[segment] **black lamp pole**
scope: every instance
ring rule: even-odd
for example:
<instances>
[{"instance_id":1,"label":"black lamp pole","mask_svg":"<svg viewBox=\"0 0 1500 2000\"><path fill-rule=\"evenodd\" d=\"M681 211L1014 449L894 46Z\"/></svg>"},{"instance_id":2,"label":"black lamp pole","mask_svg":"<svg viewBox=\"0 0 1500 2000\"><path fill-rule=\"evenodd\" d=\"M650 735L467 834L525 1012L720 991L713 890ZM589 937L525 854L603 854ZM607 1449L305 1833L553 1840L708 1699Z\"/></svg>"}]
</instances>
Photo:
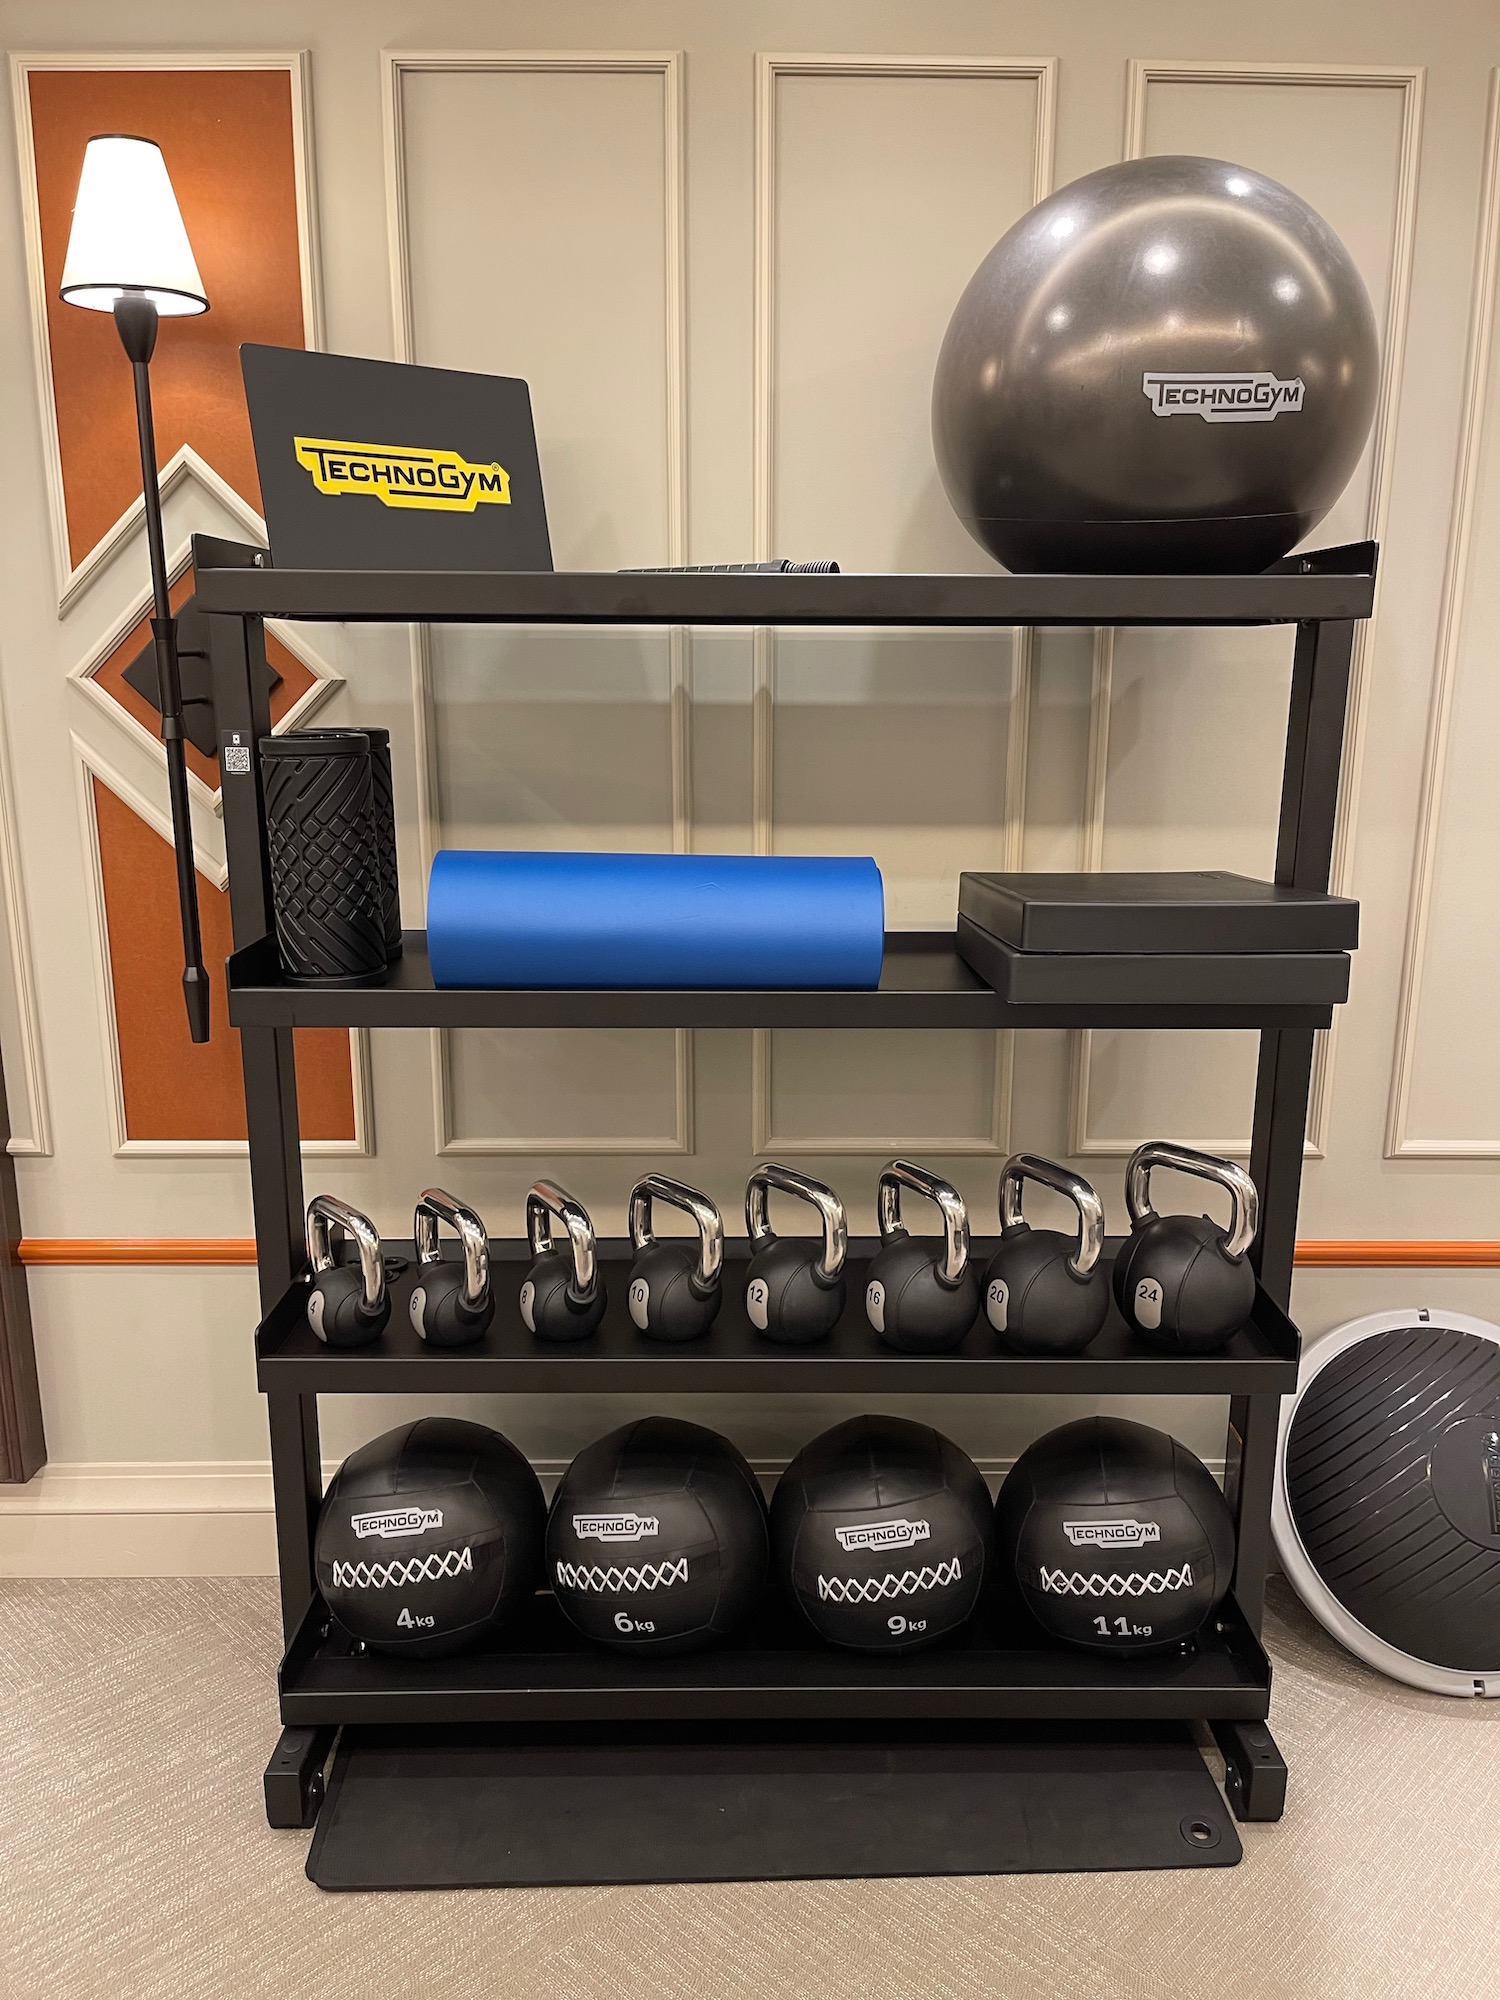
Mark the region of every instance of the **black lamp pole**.
<instances>
[{"instance_id":1,"label":"black lamp pole","mask_svg":"<svg viewBox=\"0 0 1500 2000\"><path fill-rule=\"evenodd\" d=\"M210 1040L210 981L203 962L184 736L176 625L170 603L149 374L159 324L156 303L143 292L125 290L113 304L114 321L133 370L145 514L154 603L151 622L157 670L161 736L166 756L177 871L184 955L183 990L192 1042L199 1045Z\"/></svg>"}]
</instances>

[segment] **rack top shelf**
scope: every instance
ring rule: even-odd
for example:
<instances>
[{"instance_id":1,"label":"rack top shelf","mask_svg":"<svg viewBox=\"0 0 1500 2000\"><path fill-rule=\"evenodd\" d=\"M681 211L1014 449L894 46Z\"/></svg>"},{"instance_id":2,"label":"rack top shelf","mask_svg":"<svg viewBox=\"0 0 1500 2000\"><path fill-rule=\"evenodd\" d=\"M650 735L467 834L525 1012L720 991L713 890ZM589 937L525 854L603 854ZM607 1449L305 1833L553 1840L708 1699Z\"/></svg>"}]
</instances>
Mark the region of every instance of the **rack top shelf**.
<instances>
[{"instance_id":1,"label":"rack top shelf","mask_svg":"<svg viewBox=\"0 0 1500 2000\"><path fill-rule=\"evenodd\" d=\"M1260 575L783 574L579 572L531 573L279 570L250 564L256 552L206 536L194 544L196 604L206 612L305 620L524 624L942 628L1032 625L1255 625L1368 618L1373 602L1377 544L1366 542L1289 557Z\"/></svg>"}]
</instances>

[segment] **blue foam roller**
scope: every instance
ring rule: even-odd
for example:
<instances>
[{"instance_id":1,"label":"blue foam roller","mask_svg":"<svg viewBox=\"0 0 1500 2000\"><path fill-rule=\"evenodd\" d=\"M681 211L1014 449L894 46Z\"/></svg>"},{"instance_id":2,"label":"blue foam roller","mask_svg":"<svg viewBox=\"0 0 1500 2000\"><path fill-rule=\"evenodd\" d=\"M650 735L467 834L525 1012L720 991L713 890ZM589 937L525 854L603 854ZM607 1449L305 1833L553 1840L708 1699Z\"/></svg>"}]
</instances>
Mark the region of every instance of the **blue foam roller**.
<instances>
[{"instance_id":1,"label":"blue foam roller","mask_svg":"<svg viewBox=\"0 0 1500 2000\"><path fill-rule=\"evenodd\" d=\"M876 863L870 858L772 857L510 851L443 850L433 860L427 900L428 950L434 984L441 987L598 988L874 988L880 978L884 931L883 885Z\"/></svg>"}]
</instances>

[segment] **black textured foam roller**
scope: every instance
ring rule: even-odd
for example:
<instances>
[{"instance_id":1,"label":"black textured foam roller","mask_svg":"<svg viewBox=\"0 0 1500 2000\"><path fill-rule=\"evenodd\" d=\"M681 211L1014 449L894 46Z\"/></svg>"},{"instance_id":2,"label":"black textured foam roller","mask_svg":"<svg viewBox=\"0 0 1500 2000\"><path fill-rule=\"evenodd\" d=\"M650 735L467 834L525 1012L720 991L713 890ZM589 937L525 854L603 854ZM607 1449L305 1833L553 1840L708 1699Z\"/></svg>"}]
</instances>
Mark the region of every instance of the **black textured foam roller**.
<instances>
[{"instance_id":1,"label":"black textured foam roller","mask_svg":"<svg viewBox=\"0 0 1500 2000\"><path fill-rule=\"evenodd\" d=\"M1368 1631L1418 1660L1475 1674L1500 1669L1500 1345L1475 1334L1435 1324L1415 1324L1360 1340L1321 1369L1303 1392L1290 1425L1284 1462L1288 1506L1307 1556L1333 1597Z\"/></svg>"},{"instance_id":2,"label":"black textured foam roller","mask_svg":"<svg viewBox=\"0 0 1500 2000\"><path fill-rule=\"evenodd\" d=\"M376 834L371 743L364 731L290 734L264 740L260 746L278 950L285 976L311 983L382 983L387 969L384 884Z\"/></svg>"},{"instance_id":3,"label":"black textured foam roller","mask_svg":"<svg viewBox=\"0 0 1500 2000\"><path fill-rule=\"evenodd\" d=\"M300 733L305 737L364 736L369 740L371 755L373 830L380 863L382 890L382 910L387 961L393 962L401 957L403 950L399 890L393 776L389 729L363 724L356 730L349 727L312 730Z\"/></svg>"}]
</instances>

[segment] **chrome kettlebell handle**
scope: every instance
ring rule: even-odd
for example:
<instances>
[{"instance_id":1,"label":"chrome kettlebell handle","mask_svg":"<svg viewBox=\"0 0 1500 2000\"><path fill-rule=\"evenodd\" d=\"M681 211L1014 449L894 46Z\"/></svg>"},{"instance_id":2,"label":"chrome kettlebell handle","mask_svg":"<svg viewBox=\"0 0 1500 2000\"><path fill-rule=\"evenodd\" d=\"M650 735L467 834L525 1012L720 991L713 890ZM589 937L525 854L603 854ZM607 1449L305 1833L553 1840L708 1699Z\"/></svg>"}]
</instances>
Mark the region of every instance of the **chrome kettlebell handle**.
<instances>
[{"instance_id":1,"label":"chrome kettlebell handle","mask_svg":"<svg viewBox=\"0 0 1500 2000\"><path fill-rule=\"evenodd\" d=\"M484 1306L489 1296L489 1255L487 1227L477 1213L441 1189L428 1189L421 1194L414 1211L414 1233L420 1266L440 1262L439 1222L445 1222L457 1232L462 1246L466 1281L460 1303L472 1313Z\"/></svg>"},{"instance_id":2,"label":"chrome kettlebell handle","mask_svg":"<svg viewBox=\"0 0 1500 2000\"><path fill-rule=\"evenodd\" d=\"M1146 1141L1132 1154L1126 1167L1125 1188L1127 1208L1133 1229L1154 1220L1156 1213L1150 1202L1149 1183L1152 1168L1165 1167L1201 1178L1225 1189L1232 1199L1231 1220L1221 1245L1226 1257L1240 1258L1256 1238L1259 1216L1259 1194L1248 1172L1236 1163L1167 1141Z\"/></svg>"},{"instance_id":3,"label":"chrome kettlebell handle","mask_svg":"<svg viewBox=\"0 0 1500 2000\"><path fill-rule=\"evenodd\" d=\"M593 1299L596 1287L597 1267L595 1236L591 1220L584 1206L557 1184L539 1180L528 1192L526 1206L527 1233L533 1258L553 1251L551 1220L554 1215L564 1226L569 1237L573 1275L566 1294L575 1305L585 1305Z\"/></svg>"},{"instance_id":4,"label":"chrome kettlebell handle","mask_svg":"<svg viewBox=\"0 0 1500 2000\"><path fill-rule=\"evenodd\" d=\"M703 1193L664 1175L648 1174L632 1188L629 1200L629 1234L637 1255L655 1241L652 1226L654 1200L661 1200L692 1216L699 1236L699 1255L693 1282L700 1292L708 1292L717 1284L723 1265L724 1233L721 1215L715 1204Z\"/></svg>"},{"instance_id":5,"label":"chrome kettlebell handle","mask_svg":"<svg viewBox=\"0 0 1500 2000\"><path fill-rule=\"evenodd\" d=\"M1068 1261L1068 1269L1077 1278L1087 1277L1098 1264L1105 1240L1104 1207L1095 1189L1082 1177L1039 1156L1018 1152L1006 1161L1001 1172L998 1195L999 1211L1002 1232L1023 1225L1022 1184L1028 1179L1070 1199L1080 1218L1078 1249Z\"/></svg>"},{"instance_id":6,"label":"chrome kettlebell handle","mask_svg":"<svg viewBox=\"0 0 1500 2000\"><path fill-rule=\"evenodd\" d=\"M969 1262L970 1238L965 1204L955 1186L912 1163L898 1159L890 1161L880 1174L878 1186L878 1224L882 1245L907 1232L901 1218L900 1192L903 1187L937 1204L943 1221L944 1254L936 1269L940 1282L950 1289L957 1287L964 1277Z\"/></svg>"},{"instance_id":7,"label":"chrome kettlebell handle","mask_svg":"<svg viewBox=\"0 0 1500 2000\"><path fill-rule=\"evenodd\" d=\"M830 1186L776 1162L766 1162L757 1166L747 1181L745 1207L747 1231L754 1251L777 1239L769 1221L769 1192L772 1187L797 1197L813 1206L820 1216L823 1233L823 1253L814 1267L815 1278L825 1286L833 1283L842 1272L847 1257L848 1237L846 1210L840 1198Z\"/></svg>"},{"instance_id":8,"label":"chrome kettlebell handle","mask_svg":"<svg viewBox=\"0 0 1500 2000\"><path fill-rule=\"evenodd\" d=\"M306 1214L307 1243L312 1271L316 1275L335 1267L330 1238L330 1225L337 1225L356 1244L362 1279L362 1304L366 1313L375 1313L385 1302L386 1287L381 1239L368 1217L332 1195L316 1195L309 1202Z\"/></svg>"}]
</instances>

